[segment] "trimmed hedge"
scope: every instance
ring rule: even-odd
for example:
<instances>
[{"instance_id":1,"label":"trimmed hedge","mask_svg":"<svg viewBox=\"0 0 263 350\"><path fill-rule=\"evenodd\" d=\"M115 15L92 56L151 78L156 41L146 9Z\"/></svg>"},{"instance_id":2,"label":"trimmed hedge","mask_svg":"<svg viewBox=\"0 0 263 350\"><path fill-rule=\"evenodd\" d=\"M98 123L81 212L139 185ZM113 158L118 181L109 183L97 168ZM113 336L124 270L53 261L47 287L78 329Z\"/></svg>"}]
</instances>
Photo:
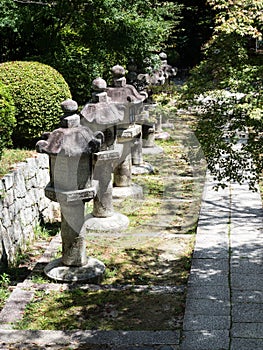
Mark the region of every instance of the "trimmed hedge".
<instances>
[{"instance_id":1,"label":"trimmed hedge","mask_svg":"<svg viewBox=\"0 0 263 350\"><path fill-rule=\"evenodd\" d=\"M16 124L15 113L15 109L13 100L11 96L4 85L0 82L0 160L2 156L3 149L11 144L11 136L14 128Z\"/></svg>"},{"instance_id":2,"label":"trimmed hedge","mask_svg":"<svg viewBox=\"0 0 263 350\"><path fill-rule=\"evenodd\" d=\"M68 85L62 75L53 68L47 65L37 62L17 61L0 63L0 79L6 86L9 90L13 98L16 110L15 116L17 121L17 124L14 130L12 138L15 145L24 146L33 145L36 139L40 137L43 132L53 130L59 122L62 111L60 106L61 102L68 98L72 97Z\"/></svg>"}]
</instances>

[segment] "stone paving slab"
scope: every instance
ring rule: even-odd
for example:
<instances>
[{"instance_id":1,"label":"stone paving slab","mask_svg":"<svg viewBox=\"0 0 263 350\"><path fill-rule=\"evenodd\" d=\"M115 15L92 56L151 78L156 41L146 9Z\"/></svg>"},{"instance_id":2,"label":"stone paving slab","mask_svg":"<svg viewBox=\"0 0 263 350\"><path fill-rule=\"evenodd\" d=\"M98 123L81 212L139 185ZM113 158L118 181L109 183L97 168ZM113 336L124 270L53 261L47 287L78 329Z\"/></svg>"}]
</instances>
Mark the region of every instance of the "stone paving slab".
<instances>
[{"instance_id":1,"label":"stone paving slab","mask_svg":"<svg viewBox=\"0 0 263 350\"><path fill-rule=\"evenodd\" d=\"M236 301L236 302L247 303L252 302L257 303L262 305L263 303L263 291L253 290L243 290L245 289L239 290L234 290L236 289L232 290L232 299Z\"/></svg>"},{"instance_id":2,"label":"stone paving slab","mask_svg":"<svg viewBox=\"0 0 263 350\"><path fill-rule=\"evenodd\" d=\"M223 235L215 233L215 231L211 231L211 232L205 235L197 235L195 245L195 249L200 249L205 248L203 249L209 248L224 249L229 248L228 241L228 235L225 231Z\"/></svg>"},{"instance_id":3,"label":"stone paving slab","mask_svg":"<svg viewBox=\"0 0 263 350\"><path fill-rule=\"evenodd\" d=\"M241 303L234 303L232 306L232 318L233 322L241 322L239 323L248 322L263 322L263 309L262 304L254 303L245 303L247 304Z\"/></svg>"},{"instance_id":4,"label":"stone paving slab","mask_svg":"<svg viewBox=\"0 0 263 350\"><path fill-rule=\"evenodd\" d=\"M3 309L1 310L0 317L0 328L7 328L12 329L12 324L23 316L24 308L25 310L26 305L30 302L34 295L34 290L24 290L18 285L14 291L11 294Z\"/></svg>"},{"instance_id":5,"label":"stone paving slab","mask_svg":"<svg viewBox=\"0 0 263 350\"><path fill-rule=\"evenodd\" d=\"M44 346L48 348L53 345L59 346L88 345L114 345L116 349L124 345L126 349L130 346L156 346L155 349L161 349L160 346L168 346L172 349L179 345L180 337L180 331L154 331L156 332L148 331L46 331L40 330L32 331L0 330L0 344L6 345L9 344L34 344L38 346Z\"/></svg>"},{"instance_id":6,"label":"stone paving slab","mask_svg":"<svg viewBox=\"0 0 263 350\"><path fill-rule=\"evenodd\" d=\"M218 270L210 268L212 269L207 269L207 271L201 270L195 271L191 271L191 273L189 277L188 283L189 287L192 284L196 286L204 283L208 286L209 285L215 285L219 286L223 285L228 286L228 276L224 273L226 272Z\"/></svg>"},{"instance_id":7,"label":"stone paving slab","mask_svg":"<svg viewBox=\"0 0 263 350\"><path fill-rule=\"evenodd\" d=\"M234 273L231 274L231 285L233 289L246 290L252 290L263 291L263 274L259 274L257 269L253 271L252 270L250 274ZM251 278L251 274L255 274L258 278Z\"/></svg>"},{"instance_id":8,"label":"stone paving slab","mask_svg":"<svg viewBox=\"0 0 263 350\"><path fill-rule=\"evenodd\" d=\"M219 285L221 286L215 285L189 285L187 289L187 298L191 299L195 299L204 298L202 299L219 300L226 301L230 300L230 291L228 287L228 285Z\"/></svg>"},{"instance_id":9,"label":"stone paving slab","mask_svg":"<svg viewBox=\"0 0 263 350\"><path fill-rule=\"evenodd\" d=\"M263 348L263 339L254 339L248 338L250 339L238 338L233 338L231 344L230 350L262 350Z\"/></svg>"},{"instance_id":10,"label":"stone paving slab","mask_svg":"<svg viewBox=\"0 0 263 350\"><path fill-rule=\"evenodd\" d=\"M231 322L230 316L223 316L195 315L187 313L186 313L185 317L184 318L184 323L183 327L184 331L193 331L204 330L204 329L212 331L215 330L225 330L230 328L230 320Z\"/></svg>"},{"instance_id":11,"label":"stone paving slab","mask_svg":"<svg viewBox=\"0 0 263 350\"><path fill-rule=\"evenodd\" d=\"M193 258L198 259L206 259L210 258L219 259L227 259L229 255L228 248L220 249L220 247L216 248L211 247L213 248L200 248L195 249L193 254Z\"/></svg>"},{"instance_id":12,"label":"stone paving slab","mask_svg":"<svg viewBox=\"0 0 263 350\"><path fill-rule=\"evenodd\" d=\"M217 260L210 258L206 259L192 259L191 266L191 273L192 273L200 271L213 271L217 273L219 272L228 271L229 269L229 260L227 259L217 259Z\"/></svg>"},{"instance_id":13,"label":"stone paving slab","mask_svg":"<svg viewBox=\"0 0 263 350\"><path fill-rule=\"evenodd\" d=\"M211 331L207 330L201 331L184 331L184 337L180 346L180 350L229 350L229 332L226 330L215 330ZM245 349L248 350L249 348Z\"/></svg>"},{"instance_id":14,"label":"stone paving slab","mask_svg":"<svg viewBox=\"0 0 263 350\"><path fill-rule=\"evenodd\" d=\"M263 340L263 323L256 323L258 322L250 323L246 322L242 323L236 323L234 322L232 326L231 333L232 337L241 338L258 338L258 335L261 334Z\"/></svg>"},{"instance_id":15,"label":"stone paving slab","mask_svg":"<svg viewBox=\"0 0 263 350\"><path fill-rule=\"evenodd\" d=\"M228 188L215 192L212 188L213 183L208 177L204 192L197 231L196 244L193 256L192 265L188 282L186 305L183 328L183 339L180 350L256 350L263 349L263 292L262 288L263 226L263 212L260 194L249 191L246 185L231 184Z\"/></svg>"},{"instance_id":16,"label":"stone paving slab","mask_svg":"<svg viewBox=\"0 0 263 350\"><path fill-rule=\"evenodd\" d=\"M186 303L186 308L185 315L204 315L211 316L209 315L218 316L229 316L230 312L230 303L224 300L224 301L220 300L202 299L193 299L187 298Z\"/></svg>"}]
</instances>

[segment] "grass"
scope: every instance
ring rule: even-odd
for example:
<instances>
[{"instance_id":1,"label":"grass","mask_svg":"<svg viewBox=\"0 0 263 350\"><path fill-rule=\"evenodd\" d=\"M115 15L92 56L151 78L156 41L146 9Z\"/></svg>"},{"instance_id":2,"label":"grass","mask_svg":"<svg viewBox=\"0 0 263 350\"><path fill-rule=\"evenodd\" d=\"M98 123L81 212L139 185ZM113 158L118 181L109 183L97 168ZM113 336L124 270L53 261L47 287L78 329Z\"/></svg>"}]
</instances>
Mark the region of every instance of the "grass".
<instances>
[{"instance_id":1,"label":"grass","mask_svg":"<svg viewBox=\"0 0 263 350\"><path fill-rule=\"evenodd\" d=\"M9 296L10 294L9 288L10 282L10 276L6 273L2 273L0 276L0 311L3 306L4 306L5 302Z\"/></svg>"},{"instance_id":2,"label":"grass","mask_svg":"<svg viewBox=\"0 0 263 350\"><path fill-rule=\"evenodd\" d=\"M34 300L29 304L25 313L23 320L16 325L15 329L50 330L75 330L79 329L83 330L87 329L114 330L171 330L178 329L179 324L176 320L181 319L183 314L183 294L176 298L166 294L155 294L147 292L135 292L131 290L114 291L102 290L96 292L79 289L69 291L59 292L51 291L50 293L40 292L36 293Z\"/></svg>"},{"instance_id":3,"label":"grass","mask_svg":"<svg viewBox=\"0 0 263 350\"><path fill-rule=\"evenodd\" d=\"M26 158L29 158L35 155L36 152L32 150L18 149L4 149L0 163L0 178L7 174L9 172L15 169L16 165L16 163L22 162L26 160Z\"/></svg>"},{"instance_id":4,"label":"grass","mask_svg":"<svg viewBox=\"0 0 263 350\"><path fill-rule=\"evenodd\" d=\"M159 238L153 239L148 239L137 246L128 245L127 241L125 242L128 246L109 244L109 241L105 241L104 244L98 240L95 244L90 242L87 249L88 255L95 256L106 264L106 272L103 280L103 284L120 285L130 284L151 285L185 285L188 277L194 241L194 237L189 239L174 238L164 240ZM167 257L169 251L173 258ZM177 247L176 251L173 246Z\"/></svg>"}]
</instances>

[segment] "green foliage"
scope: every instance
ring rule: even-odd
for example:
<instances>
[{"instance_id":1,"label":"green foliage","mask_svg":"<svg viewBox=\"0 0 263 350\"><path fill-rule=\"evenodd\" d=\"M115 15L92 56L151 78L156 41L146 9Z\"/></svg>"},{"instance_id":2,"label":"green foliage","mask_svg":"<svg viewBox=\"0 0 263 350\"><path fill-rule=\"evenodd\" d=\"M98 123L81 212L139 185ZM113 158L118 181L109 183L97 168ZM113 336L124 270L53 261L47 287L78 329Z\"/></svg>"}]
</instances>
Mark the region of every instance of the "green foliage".
<instances>
[{"instance_id":1,"label":"green foliage","mask_svg":"<svg viewBox=\"0 0 263 350\"><path fill-rule=\"evenodd\" d=\"M108 78L107 74L109 73L112 66L116 64L117 58L114 54L109 55L105 51L101 50L96 54L89 49L82 45L78 38L70 29L65 29L63 32L63 39L60 44L60 49L56 51L53 55L49 55L42 58L43 61L49 64L61 73L70 86L70 88L73 98L81 105L85 104L90 98L92 81L99 76L103 76Z\"/></svg>"},{"instance_id":2,"label":"green foliage","mask_svg":"<svg viewBox=\"0 0 263 350\"><path fill-rule=\"evenodd\" d=\"M243 37L250 36L254 38L262 38L262 32L261 34L263 15L263 4L261 0L208 0L208 2L214 11L216 11L216 26L215 33L223 33L228 34L235 33Z\"/></svg>"},{"instance_id":3,"label":"green foliage","mask_svg":"<svg viewBox=\"0 0 263 350\"><path fill-rule=\"evenodd\" d=\"M224 187L226 182L232 180L236 181L240 183L247 181L251 189L255 189L255 182L263 168L262 163L263 139L262 131L263 123L263 112L261 108L263 100L261 95L253 93L244 94L230 93L224 90L207 91L207 92L196 100L195 112L199 115L199 119L196 130L196 134L200 142L208 163L208 167L212 174L218 182L218 186ZM247 141L245 136L247 135Z\"/></svg>"},{"instance_id":4,"label":"green foliage","mask_svg":"<svg viewBox=\"0 0 263 350\"><path fill-rule=\"evenodd\" d=\"M3 307L6 300L9 296L10 294L10 290L9 292L8 288L10 284L10 276L8 274L4 273L3 272L0 276L0 310Z\"/></svg>"},{"instance_id":5,"label":"green foliage","mask_svg":"<svg viewBox=\"0 0 263 350\"><path fill-rule=\"evenodd\" d=\"M67 98L72 97L68 86L64 79L56 70L49 66L35 62L29 62L15 61L13 62L7 62L0 65L0 79L8 88L13 98L16 109L15 115L17 122L13 135L13 140L15 144L22 144L27 145L34 142L45 131L51 131L58 124L61 113L60 103Z\"/></svg>"},{"instance_id":6,"label":"green foliage","mask_svg":"<svg viewBox=\"0 0 263 350\"><path fill-rule=\"evenodd\" d=\"M198 137L208 161L208 167L220 185L224 186L225 182L233 179L239 182L248 181L250 187L254 188L255 182L262 167L262 159L263 147L261 131L263 118L262 103L263 76L262 59L255 49L255 38L261 39L262 25L262 12L263 6L261 1L253 0L240 1L210 0L208 2L216 14L214 31L212 36L205 46L204 53L204 60L192 70L190 79L183 89L185 102L188 107L199 116L197 131ZM245 132L249 133L248 141L240 145L239 136Z\"/></svg>"},{"instance_id":7,"label":"green foliage","mask_svg":"<svg viewBox=\"0 0 263 350\"><path fill-rule=\"evenodd\" d=\"M8 288L8 287L10 283L10 276L6 273L2 273L0 276L0 288Z\"/></svg>"},{"instance_id":8,"label":"green foliage","mask_svg":"<svg viewBox=\"0 0 263 350\"><path fill-rule=\"evenodd\" d=\"M1 159L3 151L3 149L11 144L11 136L16 123L15 116L15 109L12 97L11 96L3 84L0 81L0 159Z\"/></svg>"},{"instance_id":9,"label":"green foliage","mask_svg":"<svg viewBox=\"0 0 263 350\"><path fill-rule=\"evenodd\" d=\"M13 0L1 0L0 13L1 22L0 23L0 28L3 29L7 28L11 28L15 29L16 19L17 19L17 15L14 15L13 12L15 12L16 8L16 5Z\"/></svg>"},{"instance_id":10,"label":"green foliage","mask_svg":"<svg viewBox=\"0 0 263 350\"><path fill-rule=\"evenodd\" d=\"M262 27L262 12L263 6L261 1L253 0L240 1L210 0L208 2L215 13L215 25L213 34L204 47L204 59L191 73L191 78L188 84L188 92L195 94L214 89L226 89L237 92L242 92L257 91L261 83L262 87L262 66L261 61L255 53L255 49L251 44L255 46L255 38L261 39L262 35L261 31Z\"/></svg>"},{"instance_id":11,"label":"green foliage","mask_svg":"<svg viewBox=\"0 0 263 350\"><path fill-rule=\"evenodd\" d=\"M16 16L16 20L13 26L3 33L3 47L0 43L0 61L15 60L32 60L42 62L50 65L60 72L69 84L73 97L81 104L86 103L92 80L99 75L107 80L110 67L116 64L124 65L132 56L137 62L141 62L151 52L157 52L163 49L170 34L178 26L181 7L172 1L147 1L138 0L134 1L114 0L59 0L48 4L44 1L38 3L29 1L24 4L17 2L14 7L9 0L5 0L9 16L1 14L4 18L12 20Z\"/></svg>"}]
</instances>

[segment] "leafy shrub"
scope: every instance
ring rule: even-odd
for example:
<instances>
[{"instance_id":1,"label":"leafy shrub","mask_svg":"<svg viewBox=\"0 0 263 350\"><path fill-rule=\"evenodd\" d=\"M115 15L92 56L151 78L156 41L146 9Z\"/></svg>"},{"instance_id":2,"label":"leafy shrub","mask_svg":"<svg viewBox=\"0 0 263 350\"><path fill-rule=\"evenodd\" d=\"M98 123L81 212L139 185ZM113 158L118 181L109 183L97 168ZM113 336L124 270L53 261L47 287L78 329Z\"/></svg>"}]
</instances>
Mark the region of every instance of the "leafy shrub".
<instances>
[{"instance_id":1,"label":"leafy shrub","mask_svg":"<svg viewBox=\"0 0 263 350\"><path fill-rule=\"evenodd\" d=\"M44 57L44 61L49 64L56 68L65 78L69 85L72 93L73 99L77 101L80 105L84 105L91 97L91 91L92 81L96 78L104 75L105 67L106 65L109 71L109 62L107 62L107 66L103 61L100 61L100 57L95 57L90 51L90 50L80 46L74 45L76 43L72 42L66 46L58 52L56 53L55 57Z\"/></svg>"},{"instance_id":2,"label":"leafy shrub","mask_svg":"<svg viewBox=\"0 0 263 350\"><path fill-rule=\"evenodd\" d=\"M13 101L11 96L3 84L0 81L0 159L1 159L3 148L11 144L11 135L16 122L14 115L15 115L15 109Z\"/></svg>"},{"instance_id":3,"label":"leafy shrub","mask_svg":"<svg viewBox=\"0 0 263 350\"><path fill-rule=\"evenodd\" d=\"M61 113L60 103L64 100L71 97L71 94L68 86L62 75L53 68L47 65L42 64L38 62L30 62L14 61L0 64L0 79L8 88L13 98L16 110L15 116L17 121L17 124L13 134L13 142L17 145L27 146L34 143L37 138L45 131L51 131L58 124Z\"/></svg>"},{"instance_id":4,"label":"leafy shrub","mask_svg":"<svg viewBox=\"0 0 263 350\"><path fill-rule=\"evenodd\" d=\"M115 53L106 52L105 48L96 49L95 51L86 47L79 39L78 35L73 31L68 28L64 28L62 35L62 39L56 49L56 53L48 53L40 57L36 57L35 60L40 61L53 67L63 75L69 86L74 100L78 101L79 105L84 105L91 97L91 91L92 81L99 76L103 77L109 84L109 78L111 77L110 68L116 64L116 62L120 62L120 55L118 55L118 60ZM123 63L122 58L121 61Z\"/></svg>"},{"instance_id":5,"label":"leafy shrub","mask_svg":"<svg viewBox=\"0 0 263 350\"><path fill-rule=\"evenodd\" d=\"M224 90L212 90L198 96L196 100L192 100L191 112L197 115L197 123L195 133L201 145L206 158L208 168L217 182L217 187L223 187L231 180L236 181L239 183L247 182L250 188L254 190L258 176L262 171L263 167L262 159L263 149L263 136L262 132L263 124L263 112L261 107L263 102L262 95L254 92L248 93L234 93Z\"/></svg>"}]
</instances>

